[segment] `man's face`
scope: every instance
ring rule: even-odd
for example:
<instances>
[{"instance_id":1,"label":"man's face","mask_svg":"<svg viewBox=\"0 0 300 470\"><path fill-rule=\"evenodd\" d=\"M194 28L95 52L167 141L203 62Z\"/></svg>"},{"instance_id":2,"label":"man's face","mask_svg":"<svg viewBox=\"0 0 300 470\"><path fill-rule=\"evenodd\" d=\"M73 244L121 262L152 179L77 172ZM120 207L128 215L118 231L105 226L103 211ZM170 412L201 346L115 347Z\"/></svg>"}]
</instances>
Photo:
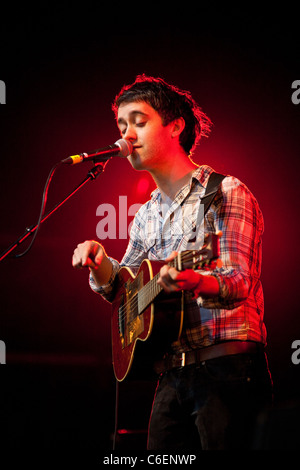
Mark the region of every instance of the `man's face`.
<instances>
[{"instance_id":1,"label":"man's face","mask_svg":"<svg viewBox=\"0 0 300 470\"><path fill-rule=\"evenodd\" d=\"M132 143L134 150L128 158L133 167L138 170L143 170L154 171L162 166L164 162L170 159L169 153L173 144L171 134L171 124L163 127L161 116L151 106L144 102L132 102L120 105L118 112L118 125L122 138L128 140Z\"/></svg>"}]
</instances>

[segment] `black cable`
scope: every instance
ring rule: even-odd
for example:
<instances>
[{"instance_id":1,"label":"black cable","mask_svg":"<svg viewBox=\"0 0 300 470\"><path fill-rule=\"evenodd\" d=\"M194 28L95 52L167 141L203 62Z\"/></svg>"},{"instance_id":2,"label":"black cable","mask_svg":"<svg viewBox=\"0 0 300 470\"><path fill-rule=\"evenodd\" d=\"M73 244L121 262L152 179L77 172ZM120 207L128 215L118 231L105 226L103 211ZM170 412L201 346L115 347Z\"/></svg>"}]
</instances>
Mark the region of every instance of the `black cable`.
<instances>
[{"instance_id":1,"label":"black cable","mask_svg":"<svg viewBox=\"0 0 300 470\"><path fill-rule=\"evenodd\" d=\"M35 232L32 239L30 244L29 245L26 250L19 254L13 256L16 258L19 258L27 254L32 247L37 235L43 216L44 215L46 206L49 187L53 176L56 170L61 164L61 162L57 162L51 169L47 179L44 187L41 206L40 213Z\"/></svg>"}]
</instances>

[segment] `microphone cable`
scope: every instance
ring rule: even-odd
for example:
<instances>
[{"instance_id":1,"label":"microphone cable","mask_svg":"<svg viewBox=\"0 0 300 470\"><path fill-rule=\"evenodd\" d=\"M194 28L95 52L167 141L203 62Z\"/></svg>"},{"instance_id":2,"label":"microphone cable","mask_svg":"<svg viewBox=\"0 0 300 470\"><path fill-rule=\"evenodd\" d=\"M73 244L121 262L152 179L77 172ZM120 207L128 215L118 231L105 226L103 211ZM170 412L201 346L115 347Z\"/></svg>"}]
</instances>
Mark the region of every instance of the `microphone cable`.
<instances>
[{"instance_id":1,"label":"microphone cable","mask_svg":"<svg viewBox=\"0 0 300 470\"><path fill-rule=\"evenodd\" d=\"M19 258L27 254L32 247L37 235L39 229L41 224L42 219L44 215L47 201L49 187L54 174L58 167L62 164L61 162L57 162L52 168L50 171L44 187L41 206L40 212L37 224L36 225L36 229L32 239L28 247L22 252L13 256L16 258ZM33 229L31 228L33 227L25 229L29 232Z\"/></svg>"}]
</instances>

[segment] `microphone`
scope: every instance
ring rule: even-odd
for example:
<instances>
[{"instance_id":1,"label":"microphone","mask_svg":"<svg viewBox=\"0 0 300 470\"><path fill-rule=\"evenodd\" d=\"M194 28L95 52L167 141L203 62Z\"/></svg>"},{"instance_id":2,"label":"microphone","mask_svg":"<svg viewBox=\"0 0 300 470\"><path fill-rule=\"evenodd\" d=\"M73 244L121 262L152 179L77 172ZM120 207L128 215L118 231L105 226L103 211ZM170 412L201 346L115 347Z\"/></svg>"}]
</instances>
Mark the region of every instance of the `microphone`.
<instances>
[{"instance_id":1,"label":"microphone","mask_svg":"<svg viewBox=\"0 0 300 470\"><path fill-rule=\"evenodd\" d=\"M123 139L120 139L112 145L92 151L93 152L83 153L76 155L70 156L61 161L62 163L69 164L75 164L93 160L93 161L97 162L101 161L105 161L114 156L121 157L126 157L130 155L133 151L133 147L131 143L127 140Z\"/></svg>"}]
</instances>

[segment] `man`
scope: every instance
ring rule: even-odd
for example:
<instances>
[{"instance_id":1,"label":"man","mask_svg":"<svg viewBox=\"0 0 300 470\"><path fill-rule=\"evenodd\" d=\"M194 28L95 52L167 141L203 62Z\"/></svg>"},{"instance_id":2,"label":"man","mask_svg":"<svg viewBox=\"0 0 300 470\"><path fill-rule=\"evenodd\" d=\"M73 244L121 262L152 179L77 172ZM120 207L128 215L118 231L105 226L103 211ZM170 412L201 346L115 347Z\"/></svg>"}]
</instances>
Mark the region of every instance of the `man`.
<instances>
[{"instance_id":1,"label":"man","mask_svg":"<svg viewBox=\"0 0 300 470\"><path fill-rule=\"evenodd\" d=\"M95 241L85 241L74 250L73 267L88 267L90 271L90 286L109 301L113 300L114 292L113 288L120 266L138 267L143 259L167 260L160 271L158 282L166 293L183 290L186 295L183 331L179 339L172 344L172 349L160 362L161 370L150 419L148 441L148 449L180 450L195 449L235 449L251 447L257 414L269 403L271 395L271 381L264 350L266 342L266 331L263 320L263 295L260 281L261 255L261 238L263 231L263 220L257 201L245 185L235 178L228 176L224 178L204 220L204 232L222 232L220 243L222 266L206 272L189 269L181 272L167 264L176 254L189 248L193 226L197 233L198 216L209 177L213 170L206 165L198 166L190 159L190 154L201 137L209 134L211 122L188 93L168 84L161 79L142 75L131 85L123 87L113 106L121 136L132 143L134 152L127 158L135 170L148 170L158 187L137 213L132 226L128 247L121 263L108 256L101 244ZM174 214L180 213L181 229L174 222Z\"/></svg>"}]
</instances>

